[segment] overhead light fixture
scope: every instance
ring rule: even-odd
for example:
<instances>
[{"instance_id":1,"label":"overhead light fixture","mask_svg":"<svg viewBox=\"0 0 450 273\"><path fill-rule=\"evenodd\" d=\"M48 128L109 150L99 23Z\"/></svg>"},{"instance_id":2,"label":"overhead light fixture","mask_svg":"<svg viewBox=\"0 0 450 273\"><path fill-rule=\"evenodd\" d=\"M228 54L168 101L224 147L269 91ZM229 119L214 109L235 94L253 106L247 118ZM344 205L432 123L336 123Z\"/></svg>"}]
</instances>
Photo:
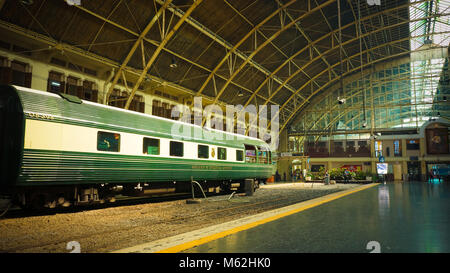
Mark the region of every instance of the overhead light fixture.
<instances>
[{"instance_id":1,"label":"overhead light fixture","mask_svg":"<svg viewBox=\"0 0 450 273\"><path fill-rule=\"evenodd\" d=\"M239 90L238 97L242 97L243 95L243 94L242 90Z\"/></svg>"},{"instance_id":2,"label":"overhead light fixture","mask_svg":"<svg viewBox=\"0 0 450 273\"><path fill-rule=\"evenodd\" d=\"M437 116L440 117L440 112L437 112Z\"/></svg>"},{"instance_id":3,"label":"overhead light fixture","mask_svg":"<svg viewBox=\"0 0 450 273\"><path fill-rule=\"evenodd\" d=\"M75 5L80 6L81 4L81 0L66 0L67 4L72 6Z\"/></svg>"},{"instance_id":4,"label":"overhead light fixture","mask_svg":"<svg viewBox=\"0 0 450 273\"><path fill-rule=\"evenodd\" d=\"M443 101L446 102L447 101L447 97L445 96L443 96Z\"/></svg>"},{"instance_id":5,"label":"overhead light fixture","mask_svg":"<svg viewBox=\"0 0 450 273\"><path fill-rule=\"evenodd\" d=\"M177 68L177 66L178 66L175 58L173 56L171 64L169 65L171 69L172 68Z\"/></svg>"},{"instance_id":6,"label":"overhead light fixture","mask_svg":"<svg viewBox=\"0 0 450 273\"><path fill-rule=\"evenodd\" d=\"M25 5L31 5L35 2L32 0L21 0L20 2Z\"/></svg>"}]
</instances>

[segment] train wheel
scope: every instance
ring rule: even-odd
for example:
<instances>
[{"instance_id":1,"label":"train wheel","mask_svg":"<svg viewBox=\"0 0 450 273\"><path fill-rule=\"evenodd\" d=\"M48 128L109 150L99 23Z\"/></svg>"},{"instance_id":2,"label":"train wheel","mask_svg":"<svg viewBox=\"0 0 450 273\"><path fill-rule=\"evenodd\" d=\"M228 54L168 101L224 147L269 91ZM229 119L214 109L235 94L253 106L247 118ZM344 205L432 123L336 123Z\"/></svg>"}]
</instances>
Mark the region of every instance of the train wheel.
<instances>
[{"instance_id":1,"label":"train wheel","mask_svg":"<svg viewBox=\"0 0 450 273\"><path fill-rule=\"evenodd\" d=\"M36 210L42 209L45 207L46 203L46 196L43 194L31 194L31 197L30 195L27 201L26 199L25 209Z\"/></svg>"}]
</instances>

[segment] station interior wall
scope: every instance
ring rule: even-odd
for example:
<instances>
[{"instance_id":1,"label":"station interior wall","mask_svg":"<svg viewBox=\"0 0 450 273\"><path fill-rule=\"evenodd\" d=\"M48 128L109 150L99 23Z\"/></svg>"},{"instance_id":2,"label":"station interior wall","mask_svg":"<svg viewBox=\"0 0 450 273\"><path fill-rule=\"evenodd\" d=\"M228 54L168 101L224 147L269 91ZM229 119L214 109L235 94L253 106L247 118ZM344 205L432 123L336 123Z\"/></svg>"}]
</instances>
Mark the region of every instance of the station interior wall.
<instances>
[{"instance_id":1,"label":"station interior wall","mask_svg":"<svg viewBox=\"0 0 450 273\"><path fill-rule=\"evenodd\" d=\"M388 163L388 174L392 176L394 180L406 180L411 173L416 169L422 180L426 177L432 164L450 164L450 153L436 154L431 154L427 152L426 138L424 134L425 128L436 127L445 127L449 125L447 121L439 120L428 122L423 125L419 133L414 135L390 135L378 137L376 140L382 142L382 153L384 157L385 163ZM375 145L373 140L370 141L371 157L320 157L298 156L280 156L278 161L277 170L281 177L286 173L286 180L292 180L292 171L296 169L301 169L305 168L311 172L311 166L316 165L321 165L327 170L334 168L340 168L346 165L353 165L360 166L363 171L367 171L372 173L376 173L376 164L379 163L379 158L375 156ZM288 143L289 138L286 132L280 135L280 151L285 151L289 152ZM399 140L401 147L401 155L394 156L394 141ZM419 149L409 149L406 144L412 140L418 140L419 144ZM450 135L448 135L448 143L450 143Z\"/></svg>"}]
</instances>

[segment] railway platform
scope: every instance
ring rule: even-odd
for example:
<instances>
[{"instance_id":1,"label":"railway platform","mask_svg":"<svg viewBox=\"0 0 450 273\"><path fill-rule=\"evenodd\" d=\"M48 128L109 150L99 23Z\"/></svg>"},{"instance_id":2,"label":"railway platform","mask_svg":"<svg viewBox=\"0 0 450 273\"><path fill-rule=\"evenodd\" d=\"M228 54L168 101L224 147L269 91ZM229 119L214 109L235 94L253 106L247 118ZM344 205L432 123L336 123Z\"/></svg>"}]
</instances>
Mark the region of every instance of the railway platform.
<instances>
[{"instance_id":1,"label":"railway platform","mask_svg":"<svg viewBox=\"0 0 450 273\"><path fill-rule=\"evenodd\" d=\"M442 183L403 182L401 183L375 184L363 185L350 189L278 209L247 217L226 223L117 251L118 252L156 252L217 253L330 253L406 252L419 253L450 251L450 238L447 233L450 228L450 202L450 185Z\"/></svg>"}]
</instances>

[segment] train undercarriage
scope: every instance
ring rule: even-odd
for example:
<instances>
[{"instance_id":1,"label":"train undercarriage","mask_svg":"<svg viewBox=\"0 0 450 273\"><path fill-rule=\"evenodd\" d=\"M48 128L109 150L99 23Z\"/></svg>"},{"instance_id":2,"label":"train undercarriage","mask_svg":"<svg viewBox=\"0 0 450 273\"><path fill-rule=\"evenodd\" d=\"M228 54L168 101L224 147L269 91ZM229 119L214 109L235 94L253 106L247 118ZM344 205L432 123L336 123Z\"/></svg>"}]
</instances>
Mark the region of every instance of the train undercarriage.
<instances>
[{"instance_id":1,"label":"train undercarriage","mask_svg":"<svg viewBox=\"0 0 450 273\"><path fill-rule=\"evenodd\" d=\"M115 184L92 184L82 185L60 186L20 187L11 190L6 194L2 195L9 198L13 205L17 205L25 209L53 209L59 207L67 207L110 203L114 203L118 196L127 197L149 197L167 195L184 194L192 194L193 197L201 197L214 194L228 194L234 192L239 193L243 192L252 193L259 187L259 181L255 179L247 179L238 181L194 181L180 182L176 181L170 182L133 183Z\"/></svg>"}]
</instances>

